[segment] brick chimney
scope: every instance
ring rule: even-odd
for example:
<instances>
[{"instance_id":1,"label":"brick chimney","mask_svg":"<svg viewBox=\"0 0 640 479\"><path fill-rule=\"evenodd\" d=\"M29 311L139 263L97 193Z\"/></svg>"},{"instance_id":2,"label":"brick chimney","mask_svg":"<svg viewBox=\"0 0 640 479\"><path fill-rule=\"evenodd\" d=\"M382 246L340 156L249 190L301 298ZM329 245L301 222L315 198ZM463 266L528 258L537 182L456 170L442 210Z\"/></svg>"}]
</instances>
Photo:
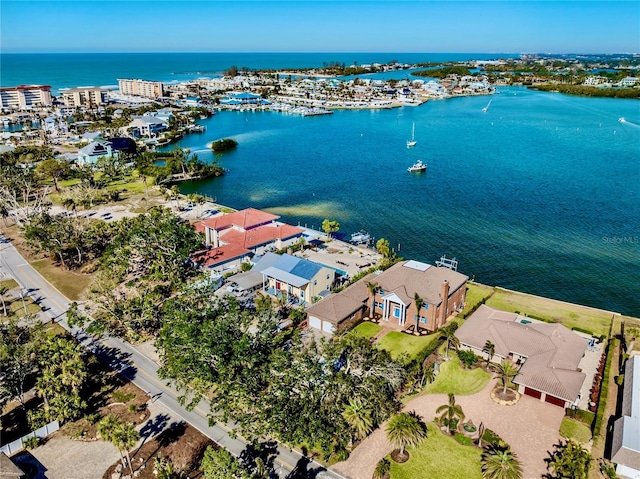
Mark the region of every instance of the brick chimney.
<instances>
[{"instance_id":1,"label":"brick chimney","mask_svg":"<svg viewBox=\"0 0 640 479\"><path fill-rule=\"evenodd\" d=\"M444 280L441 287L441 291L440 296L442 301L441 306L440 314L439 323L438 327L442 327L445 323L448 316L448 308L449 292L450 286L447 280Z\"/></svg>"}]
</instances>

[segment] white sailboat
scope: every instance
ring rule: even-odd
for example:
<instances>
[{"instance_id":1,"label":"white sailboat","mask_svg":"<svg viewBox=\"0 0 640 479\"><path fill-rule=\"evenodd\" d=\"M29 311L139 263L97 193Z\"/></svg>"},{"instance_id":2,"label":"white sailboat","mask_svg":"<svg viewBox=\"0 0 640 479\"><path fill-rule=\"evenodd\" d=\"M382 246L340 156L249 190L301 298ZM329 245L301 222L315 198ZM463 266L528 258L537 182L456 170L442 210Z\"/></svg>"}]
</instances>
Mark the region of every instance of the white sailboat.
<instances>
[{"instance_id":1,"label":"white sailboat","mask_svg":"<svg viewBox=\"0 0 640 479\"><path fill-rule=\"evenodd\" d=\"M411 140L407 140L406 145L407 143L407 148L409 148L414 146L418 143L417 142L415 139L415 123L413 123L412 129L412 133Z\"/></svg>"},{"instance_id":2,"label":"white sailboat","mask_svg":"<svg viewBox=\"0 0 640 479\"><path fill-rule=\"evenodd\" d=\"M491 106L492 99L490 99L488 103L482 110L483 112L487 112L489 108L490 104Z\"/></svg>"}]
</instances>

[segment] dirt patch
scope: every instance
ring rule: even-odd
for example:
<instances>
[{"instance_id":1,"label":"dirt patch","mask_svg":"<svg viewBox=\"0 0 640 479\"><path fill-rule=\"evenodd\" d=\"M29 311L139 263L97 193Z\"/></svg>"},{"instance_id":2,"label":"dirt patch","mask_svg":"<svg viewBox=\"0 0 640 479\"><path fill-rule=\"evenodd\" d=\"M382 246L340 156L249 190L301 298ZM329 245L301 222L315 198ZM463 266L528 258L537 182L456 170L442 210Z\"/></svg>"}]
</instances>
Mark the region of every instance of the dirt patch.
<instances>
[{"instance_id":1,"label":"dirt patch","mask_svg":"<svg viewBox=\"0 0 640 479\"><path fill-rule=\"evenodd\" d=\"M410 457L410 453L406 450L401 454L399 449L398 449L391 451L391 457L394 462L399 463L404 463L408 461Z\"/></svg>"},{"instance_id":2,"label":"dirt patch","mask_svg":"<svg viewBox=\"0 0 640 479\"><path fill-rule=\"evenodd\" d=\"M165 431L152 440L146 442L137 450L131 453L132 462L134 471L139 471L138 479L156 479L154 472L154 464L157 457L167 458L171 460L175 470L185 472L190 478L201 477L199 466L206 447L211 446L217 449L219 448L214 442L207 438L194 428L185 424L180 424L170 429ZM120 464L120 460L109 467L103 475L103 479L110 479Z\"/></svg>"},{"instance_id":3,"label":"dirt patch","mask_svg":"<svg viewBox=\"0 0 640 479\"><path fill-rule=\"evenodd\" d=\"M88 414L79 420L64 424L60 431L65 435L73 439L79 439L87 441L97 440L97 424L100 419L108 415L112 415L121 419L123 423L141 424L149 418L150 414L146 404L148 399L146 393L130 382L126 382L118 375L111 371L106 374L107 381L99 390L95 390L91 397L88 411L97 411L97 413Z\"/></svg>"}]
</instances>

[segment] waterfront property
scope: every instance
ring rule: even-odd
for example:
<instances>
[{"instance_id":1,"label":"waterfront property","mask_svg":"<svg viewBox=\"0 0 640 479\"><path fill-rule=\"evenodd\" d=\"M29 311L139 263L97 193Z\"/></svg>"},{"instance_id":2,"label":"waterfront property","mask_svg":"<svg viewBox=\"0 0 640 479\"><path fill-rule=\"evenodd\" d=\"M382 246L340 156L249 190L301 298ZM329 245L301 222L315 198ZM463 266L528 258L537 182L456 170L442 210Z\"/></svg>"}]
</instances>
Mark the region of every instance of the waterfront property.
<instances>
[{"instance_id":1,"label":"waterfront property","mask_svg":"<svg viewBox=\"0 0 640 479\"><path fill-rule=\"evenodd\" d=\"M118 79L118 83L121 94L126 95L137 96L154 99L164 97L164 83L157 81L150 81L131 79Z\"/></svg>"},{"instance_id":2,"label":"waterfront property","mask_svg":"<svg viewBox=\"0 0 640 479\"><path fill-rule=\"evenodd\" d=\"M52 100L50 91L51 87L47 85L19 85L21 86L0 88L0 108L18 110L36 107L48 107L52 105Z\"/></svg>"},{"instance_id":3,"label":"waterfront property","mask_svg":"<svg viewBox=\"0 0 640 479\"><path fill-rule=\"evenodd\" d=\"M374 277L369 283L375 286L375 291L369 291L369 304L374 306L370 315L383 321L396 324L402 329L412 325L418 320L419 327L425 329L429 332L433 332L444 326L449 316L463 308L465 300L467 276L447 268L434 266L420 262L411 260L398 263ZM417 311L415 302L416 294L422 299L422 307Z\"/></svg>"},{"instance_id":4,"label":"waterfront property","mask_svg":"<svg viewBox=\"0 0 640 479\"><path fill-rule=\"evenodd\" d=\"M192 259L208 268L215 270L228 269L235 267L255 254L261 255L269 250L282 249L290 246L303 235L304 230L278 221L279 216L250 208L241 211L206 219L196 225L196 230L204 233L207 250L196 254Z\"/></svg>"},{"instance_id":5,"label":"waterfront property","mask_svg":"<svg viewBox=\"0 0 640 479\"><path fill-rule=\"evenodd\" d=\"M623 396L621 413L621 417L615 421L612 443L611 458L617 465L616 472L619 477L628 478L635 478L640 477L640 437L638 433L640 429L640 356L635 355L628 359L625 367Z\"/></svg>"},{"instance_id":6,"label":"waterfront property","mask_svg":"<svg viewBox=\"0 0 640 479\"><path fill-rule=\"evenodd\" d=\"M335 294L330 295L322 300L311 305L307 310L308 326L328 333L332 333L344 330L363 318L366 314L367 310L367 287L364 280L361 280L349 287Z\"/></svg>"},{"instance_id":7,"label":"waterfront property","mask_svg":"<svg viewBox=\"0 0 640 479\"><path fill-rule=\"evenodd\" d=\"M236 93L230 93L227 97L220 100L220 104L225 105L259 105L270 104L270 102L263 99L261 95L249 92L240 92Z\"/></svg>"},{"instance_id":8,"label":"waterfront property","mask_svg":"<svg viewBox=\"0 0 640 479\"><path fill-rule=\"evenodd\" d=\"M168 128L166 122L160 118L152 116L134 116L128 127L136 137L147 137L149 138L154 137Z\"/></svg>"},{"instance_id":9,"label":"waterfront property","mask_svg":"<svg viewBox=\"0 0 640 479\"><path fill-rule=\"evenodd\" d=\"M79 87L69 89L62 92L63 101L65 106L70 108L87 107L91 108L108 103L108 92L104 89L96 87Z\"/></svg>"},{"instance_id":10,"label":"waterfront property","mask_svg":"<svg viewBox=\"0 0 640 479\"><path fill-rule=\"evenodd\" d=\"M418 318L419 328L431 333L443 326L450 315L462 309L465 299L467 276L444 267L437 267L411 260L399 262L387 270L371 274L339 293L324 299L307 310L309 326L327 332L332 332L346 328L366 316L379 319L381 324L392 329L404 330L414 326ZM421 299L422 303L418 317L415 300L416 293Z\"/></svg>"},{"instance_id":11,"label":"waterfront property","mask_svg":"<svg viewBox=\"0 0 640 479\"><path fill-rule=\"evenodd\" d=\"M335 279L335 270L315 262L287 254L279 255L268 252L259 264L259 269L264 278L264 291L272 296L285 298L289 302L293 304L308 304L317 299L329 295L331 287Z\"/></svg>"},{"instance_id":12,"label":"waterfront property","mask_svg":"<svg viewBox=\"0 0 640 479\"><path fill-rule=\"evenodd\" d=\"M512 361L519 366L518 374L513 380L521 393L561 407L577 406L580 399L580 392L587 375L582 371L581 363L588 345L585 339L560 324L554 323L546 323L511 313L494 309L482 304L455 333L461 343L460 348L473 351L480 356L486 357L485 345L489 340L495 347L494 355L488 360L498 364L504 360Z\"/></svg>"}]
</instances>

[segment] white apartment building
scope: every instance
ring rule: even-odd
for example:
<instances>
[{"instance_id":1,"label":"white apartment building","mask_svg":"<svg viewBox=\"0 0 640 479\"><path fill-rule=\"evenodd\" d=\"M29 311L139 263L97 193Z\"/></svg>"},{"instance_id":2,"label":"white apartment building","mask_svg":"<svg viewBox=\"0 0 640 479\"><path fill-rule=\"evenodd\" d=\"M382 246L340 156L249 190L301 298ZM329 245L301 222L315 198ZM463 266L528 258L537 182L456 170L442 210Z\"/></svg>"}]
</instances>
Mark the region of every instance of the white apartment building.
<instances>
[{"instance_id":1,"label":"white apartment building","mask_svg":"<svg viewBox=\"0 0 640 479\"><path fill-rule=\"evenodd\" d=\"M118 79L119 89L123 95L128 95L139 96L149 98L160 98L164 96L164 86L162 82L130 79Z\"/></svg>"},{"instance_id":2,"label":"white apartment building","mask_svg":"<svg viewBox=\"0 0 640 479\"><path fill-rule=\"evenodd\" d=\"M65 106L73 108L80 107L82 106L91 108L108 103L108 94L106 90L96 87L79 87L69 89L62 92L63 101Z\"/></svg>"},{"instance_id":3,"label":"white apartment building","mask_svg":"<svg viewBox=\"0 0 640 479\"><path fill-rule=\"evenodd\" d=\"M0 88L0 108L5 109L25 109L37 106L51 106L52 102L50 91L51 87L46 85L22 85L15 87Z\"/></svg>"}]
</instances>

